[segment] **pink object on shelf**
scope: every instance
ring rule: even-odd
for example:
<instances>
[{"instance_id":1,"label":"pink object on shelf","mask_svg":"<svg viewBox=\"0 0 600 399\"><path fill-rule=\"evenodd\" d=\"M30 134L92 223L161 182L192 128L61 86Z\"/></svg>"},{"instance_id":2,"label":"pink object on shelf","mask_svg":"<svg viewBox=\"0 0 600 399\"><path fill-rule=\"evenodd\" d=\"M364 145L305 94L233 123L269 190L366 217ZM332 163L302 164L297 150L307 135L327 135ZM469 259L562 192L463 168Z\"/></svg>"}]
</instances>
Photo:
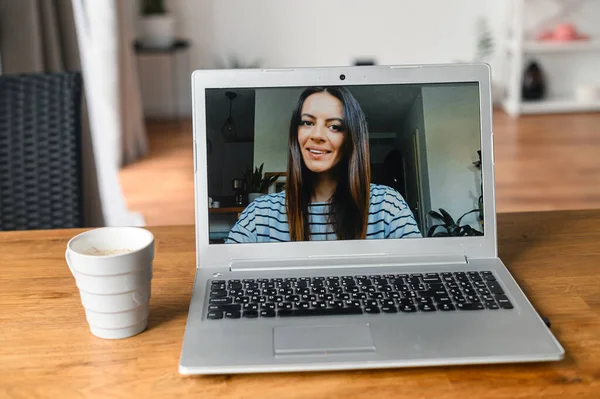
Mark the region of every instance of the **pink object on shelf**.
<instances>
[{"instance_id":1,"label":"pink object on shelf","mask_svg":"<svg viewBox=\"0 0 600 399\"><path fill-rule=\"evenodd\" d=\"M547 30L542 32L537 35L536 39L540 41L558 41L563 42L567 41L584 40L588 40L589 36L578 33L576 27L571 23L562 23L557 25L551 30Z\"/></svg>"}]
</instances>

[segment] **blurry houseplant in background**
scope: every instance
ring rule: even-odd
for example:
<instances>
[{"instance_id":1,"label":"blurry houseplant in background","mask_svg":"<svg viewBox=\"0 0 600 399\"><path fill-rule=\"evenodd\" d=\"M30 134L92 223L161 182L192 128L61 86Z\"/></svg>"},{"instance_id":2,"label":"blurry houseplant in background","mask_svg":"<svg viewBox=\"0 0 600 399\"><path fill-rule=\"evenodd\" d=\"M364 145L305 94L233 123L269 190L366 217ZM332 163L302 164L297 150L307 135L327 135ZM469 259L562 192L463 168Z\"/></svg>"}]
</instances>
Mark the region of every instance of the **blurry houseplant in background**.
<instances>
[{"instance_id":1,"label":"blurry houseplant in background","mask_svg":"<svg viewBox=\"0 0 600 399\"><path fill-rule=\"evenodd\" d=\"M163 48L171 46L175 40L174 29L175 21L173 16L166 11L163 0L141 0L140 4L141 8L140 29L141 41L145 46L155 48Z\"/></svg>"},{"instance_id":2,"label":"blurry houseplant in background","mask_svg":"<svg viewBox=\"0 0 600 399\"><path fill-rule=\"evenodd\" d=\"M260 196L267 192L267 190L271 184L275 182L280 176L280 174L276 174L268 176L263 176L263 171L264 163L259 167L255 167L254 171L250 169L244 172L243 176L246 182L246 189L248 193L248 203L250 203Z\"/></svg>"},{"instance_id":3,"label":"blurry houseplant in background","mask_svg":"<svg viewBox=\"0 0 600 399\"><path fill-rule=\"evenodd\" d=\"M480 186L481 192L477 199L477 208L469 211L460 216L455 222L454 218L444 209L440 207L439 211L432 210L428 212L429 216L438 222L443 222L431 226L427 233L427 237L439 237L462 236L483 236L482 232L474 228L468 223L461 225L463 218L472 213L477 213L477 221L483 230L484 215L483 198L483 187L481 182ZM480 150L477 150L479 160L472 163L481 174L481 169L482 163Z\"/></svg>"},{"instance_id":4,"label":"blurry houseplant in background","mask_svg":"<svg viewBox=\"0 0 600 399\"><path fill-rule=\"evenodd\" d=\"M464 217L472 213L479 212L479 209L474 209L465 213L455 221L444 209L440 208L438 212L432 210L428 212L429 216L443 223L434 225L429 230L427 234L428 237L440 237L463 236L483 236L483 233L475 229L468 224L461 225L461 222ZM443 231L437 231L440 227Z\"/></svg>"}]
</instances>

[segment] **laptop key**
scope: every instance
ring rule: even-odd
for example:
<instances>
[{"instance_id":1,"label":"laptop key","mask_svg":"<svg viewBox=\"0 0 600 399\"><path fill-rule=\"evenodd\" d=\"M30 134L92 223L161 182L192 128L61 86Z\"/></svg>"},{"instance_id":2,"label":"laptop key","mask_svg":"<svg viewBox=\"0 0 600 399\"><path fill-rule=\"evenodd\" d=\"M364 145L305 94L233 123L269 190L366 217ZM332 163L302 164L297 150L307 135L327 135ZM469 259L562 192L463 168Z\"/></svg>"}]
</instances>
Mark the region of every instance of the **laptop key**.
<instances>
[{"instance_id":1,"label":"laptop key","mask_svg":"<svg viewBox=\"0 0 600 399\"><path fill-rule=\"evenodd\" d=\"M248 303L243 305L243 310L246 311L254 310L258 310L258 304L254 303Z\"/></svg>"},{"instance_id":2,"label":"laptop key","mask_svg":"<svg viewBox=\"0 0 600 399\"><path fill-rule=\"evenodd\" d=\"M276 304L274 303L263 303L260 308L262 309L260 310L274 310L276 308Z\"/></svg>"},{"instance_id":3,"label":"laptop key","mask_svg":"<svg viewBox=\"0 0 600 399\"><path fill-rule=\"evenodd\" d=\"M243 313L243 317L246 318L254 318L258 317L258 311L254 310L250 310L248 311L244 311Z\"/></svg>"},{"instance_id":4,"label":"laptop key","mask_svg":"<svg viewBox=\"0 0 600 399\"><path fill-rule=\"evenodd\" d=\"M500 285L496 282L487 282L488 287L490 291L494 294L504 294L504 292Z\"/></svg>"},{"instance_id":5,"label":"laptop key","mask_svg":"<svg viewBox=\"0 0 600 399\"><path fill-rule=\"evenodd\" d=\"M365 313L372 314L376 314L380 313L380 311L379 307L375 306L366 306L364 309Z\"/></svg>"},{"instance_id":6,"label":"laptop key","mask_svg":"<svg viewBox=\"0 0 600 399\"><path fill-rule=\"evenodd\" d=\"M401 306L410 306L414 304L413 299L411 298L403 298L399 300L398 303Z\"/></svg>"},{"instance_id":7,"label":"laptop key","mask_svg":"<svg viewBox=\"0 0 600 399\"><path fill-rule=\"evenodd\" d=\"M230 319L238 319L242 316L241 315L240 311L229 311L225 312L225 318Z\"/></svg>"},{"instance_id":8,"label":"laptop key","mask_svg":"<svg viewBox=\"0 0 600 399\"><path fill-rule=\"evenodd\" d=\"M278 311L278 316L283 317L306 316L323 316L346 315L358 315L364 313L360 307L348 307L346 308L337 308L315 309L305 309L283 310Z\"/></svg>"},{"instance_id":9,"label":"laptop key","mask_svg":"<svg viewBox=\"0 0 600 399\"><path fill-rule=\"evenodd\" d=\"M413 305L402 305L398 307L401 312L409 313L416 312L417 310L417 308Z\"/></svg>"},{"instance_id":10,"label":"laptop key","mask_svg":"<svg viewBox=\"0 0 600 399\"><path fill-rule=\"evenodd\" d=\"M215 291L211 291L210 296L211 297L226 297L228 294L226 290L213 290Z\"/></svg>"},{"instance_id":11,"label":"laptop key","mask_svg":"<svg viewBox=\"0 0 600 399\"><path fill-rule=\"evenodd\" d=\"M433 299L429 297L425 298L421 297L422 298L417 298L417 304L421 304L426 305L433 306L434 301L433 300Z\"/></svg>"},{"instance_id":12,"label":"laptop key","mask_svg":"<svg viewBox=\"0 0 600 399\"><path fill-rule=\"evenodd\" d=\"M345 303L347 307L356 307L361 308L362 306L361 302L358 300L346 300Z\"/></svg>"},{"instance_id":13,"label":"laptop key","mask_svg":"<svg viewBox=\"0 0 600 399\"><path fill-rule=\"evenodd\" d=\"M381 300L380 302L382 306L395 306L395 302L393 300L389 299L385 300Z\"/></svg>"},{"instance_id":14,"label":"laptop key","mask_svg":"<svg viewBox=\"0 0 600 399\"><path fill-rule=\"evenodd\" d=\"M211 284L224 284L227 282L224 280L213 280L212 279Z\"/></svg>"},{"instance_id":15,"label":"laptop key","mask_svg":"<svg viewBox=\"0 0 600 399\"><path fill-rule=\"evenodd\" d=\"M252 296L251 299L251 303L263 303L267 301L267 297L265 296Z\"/></svg>"},{"instance_id":16,"label":"laptop key","mask_svg":"<svg viewBox=\"0 0 600 399\"><path fill-rule=\"evenodd\" d=\"M302 295L301 297L301 301L306 302L316 301L317 299L317 295L313 294L308 294L310 295Z\"/></svg>"},{"instance_id":17,"label":"laptop key","mask_svg":"<svg viewBox=\"0 0 600 399\"><path fill-rule=\"evenodd\" d=\"M495 310L499 309L499 306L494 302L486 302L485 304L486 308L491 310Z\"/></svg>"},{"instance_id":18,"label":"laptop key","mask_svg":"<svg viewBox=\"0 0 600 399\"><path fill-rule=\"evenodd\" d=\"M437 305L438 310L445 311L452 311L456 310L456 309L452 303L442 303Z\"/></svg>"},{"instance_id":19,"label":"laptop key","mask_svg":"<svg viewBox=\"0 0 600 399\"><path fill-rule=\"evenodd\" d=\"M437 304L451 304L452 302L449 296L435 296L434 299Z\"/></svg>"},{"instance_id":20,"label":"laptop key","mask_svg":"<svg viewBox=\"0 0 600 399\"><path fill-rule=\"evenodd\" d=\"M327 301L331 301L335 299L334 294L329 293L327 294L322 294L317 296L317 299L320 300Z\"/></svg>"},{"instance_id":21,"label":"laptop key","mask_svg":"<svg viewBox=\"0 0 600 399\"><path fill-rule=\"evenodd\" d=\"M220 297L216 298L210 298L209 303L210 304L230 304L233 302L232 298L228 297Z\"/></svg>"},{"instance_id":22,"label":"laptop key","mask_svg":"<svg viewBox=\"0 0 600 399\"><path fill-rule=\"evenodd\" d=\"M277 309L293 309L293 304L290 302L279 302L277 305Z\"/></svg>"},{"instance_id":23,"label":"laptop key","mask_svg":"<svg viewBox=\"0 0 600 399\"><path fill-rule=\"evenodd\" d=\"M364 306L367 307L374 307L378 308L379 304L378 301L374 300L365 300L364 302Z\"/></svg>"},{"instance_id":24,"label":"laptop key","mask_svg":"<svg viewBox=\"0 0 600 399\"><path fill-rule=\"evenodd\" d=\"M223 317L223 312L219 310L216 310L208 312L207 317L209 319L213 319L211 320L218 319L222 319Z\"/></svg>"},{"instance_id":25,"label":"laptop key","mask_svg":"<svg viewBox=\"0 0 600 399\"><path fill-rule=\"evenodd\" d=\"M381 310L385 313L397 313L397 309L395 305L385 305L381 307Z\"/></svg>"},{"instance_id":26,"label":"laptop key","mask_svg":"<svg viewBox=\"0 0 600 399\"><path fill-rule=\"evenodd\" d=\"M303 280L299 280L301 281L296 282L296 287L299 288L307 288L308 286L308 281Z\"/></svg>"},{"instance_id":27,"label":"laptop key","mask_svg":"<svg viewBox=\"0 0 600 399\"><path fill-rule=\"evenodd\" d=\"M482 310L484 309L484 305L480 303L459 303L455 306L460 310Z\"/></svg>"},{"instance_id":28,"label":"laptop key","mask_svg":"<svg viewBox=\"0 0 600 399\"><path fill-rule=\"evenodd\" d=\"M505 295L496 295L495 298L499 306L503 309L513 309L513 306L509 300Z\"/></svg>"},{"instance_id":29,"label":"laptop key","mask_svg":"<svg viewBox=\"0 0 600 399\"><path fill-rule=\"evenodd\" d=\"M276 312L273 310L261 310L260 315L262 317L274 317L276 316Z\"/></svg>"},{"instance_id":30,"label":"laptop key","mask_svg":"<svg viewBox=\"0 0 600 399\"><path fill-rule=\"evenodd\" d=\"M485 302L489 302L490 303L495 302L494 297L490 295L482 295L482 297Z\"/></svg>"}]
</instances>

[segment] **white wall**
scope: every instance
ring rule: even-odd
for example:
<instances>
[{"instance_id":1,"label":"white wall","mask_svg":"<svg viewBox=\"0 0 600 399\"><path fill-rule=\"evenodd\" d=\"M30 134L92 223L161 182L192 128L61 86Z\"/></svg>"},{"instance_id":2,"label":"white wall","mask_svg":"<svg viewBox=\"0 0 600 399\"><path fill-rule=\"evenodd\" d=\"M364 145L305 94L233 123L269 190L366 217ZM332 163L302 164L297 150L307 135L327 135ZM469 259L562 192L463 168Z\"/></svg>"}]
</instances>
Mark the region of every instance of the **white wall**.
<instances>
[{"instance_id":1,"label":"white wall","mask_svg":"<svg viewBox=\"0 0 600 399\"><path fill-rule=\"evenodd\" d=\"M419 1L399 0L331 0L327 1L315 0L294 1L284 0L221 0L217 1L195 0L169 0L166 5L177 17L177 35L191 39L190 64L191 69L218 67L220 60L234 55L244 62L251 62L260 59L262 67L271 67L351 65L356 58L372 58L379 64L439 63L472 60L475 54L477 29L476 23L479 17L486 17L494 35L498 39L504 27L507 6L505 1L457 0L423 0ZM160 113L160 107L168 107L168 92L162 96L154 94L144 102L151 104L146 108L149 113ZM148 78L143 82L146 86L164 84L166 79L155 79L164 76L164 66L155 66L157 73L147 72L153 79ZM491 61L494 79L501 79L501 55L497 53ZM184 76L180 85L189 85L189 76ZM156 93L154 89L148 89L148 93ZM188 102L188 94L182 94Z\"/></svg>"},{"instance_id":2,"label":"white wall","mask_svg":"<svg viewBox=\"0 0 600 399\"><path fill-rule=\"evenodd\" d=\"M304 88L274 88L257 90L255 97L255 130L254 153L254 165L257 166L264 162L264 172L285 172L287 169L287 161L289 126L292 113L300 95Z\"/></svg>"},{"instance_id":3,"label":"white wall","mask_svg":"<svg viewBox=\"0 0 600 399\"><path fill-rule=\"evenodd\" d=\"M429 174L431 209L445 208L455 220L467 211L477 208L477 199L480 194L480 183L479 172L471 163L478 160L477 152L480 148L480 138L478 89L476 85L462 86L454 85L424 87L422 91L427 158ZM462 219L466 224L476 222L477 212Z\"/></svg>"}]
</instances>

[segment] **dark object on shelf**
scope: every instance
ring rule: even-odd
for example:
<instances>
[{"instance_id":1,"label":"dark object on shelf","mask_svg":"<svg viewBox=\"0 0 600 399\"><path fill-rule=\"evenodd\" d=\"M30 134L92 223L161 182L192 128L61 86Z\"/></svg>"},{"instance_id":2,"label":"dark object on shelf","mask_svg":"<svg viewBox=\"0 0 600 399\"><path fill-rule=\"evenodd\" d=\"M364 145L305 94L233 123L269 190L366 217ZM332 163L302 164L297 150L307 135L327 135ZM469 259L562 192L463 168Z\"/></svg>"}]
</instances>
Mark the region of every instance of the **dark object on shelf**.
<instances>
[{"instance_id":1,"label":"dark object on shelf","mask_svg":"<svg viewBox=\"0 0 600 399\"><path fill-rule=\"evenodd\" d=\"M81 96L82 80L79 72L49 73L9 75L0 76L0 231L69 228L83 227L81 143Z\"/></svg>"},{"instance_id":2,"label":"dark object on shelf","mask_svg":"<svg viewBox=\"0 0 600 399\"><path fill-rule=\"evenodd\" d=\"M524 72L522 84L522 98L525 100L539 100L545 97L546 91L546 83L544 74L542 70L536 62L531 62L525 70Z\"/></svg>"},{"instance_id":3,"label":"dark object on shelf","mask_svg":"<svg viewBox=\"0 0 600 399\"><path fill-rule=\"evenodd\" d=\"M357 66L369 66L376 65L376 63L374 59L366 58L359 58L354 61L354 65Z\"/></svg>"},{"instance_id":4,"label":"dark object on shelf","mask_svg":"<svg viewBox=\"0 0 600 399\"><path fill-rule=\"evenodd\" d=\"M234 193L235 200L234 201L235 205L243 205L245 196L245 183L244 179L233 179L232 182L232 186Z\"/></svg>"},{"instance_id":5,"label":"dark object on shelf","mask_svg":"<svg viewBox=\"0 0 600 399\"><path fill-rule=\"evenodd\" d=\"M187 50L190 46L189 40L179 39L174 41L172 45L168 47L149 47L144 45L139 39L134 42L134 48L136 53L140 54L163 53L172 53L181 50Z\"/></svg>"}]
</instances>

